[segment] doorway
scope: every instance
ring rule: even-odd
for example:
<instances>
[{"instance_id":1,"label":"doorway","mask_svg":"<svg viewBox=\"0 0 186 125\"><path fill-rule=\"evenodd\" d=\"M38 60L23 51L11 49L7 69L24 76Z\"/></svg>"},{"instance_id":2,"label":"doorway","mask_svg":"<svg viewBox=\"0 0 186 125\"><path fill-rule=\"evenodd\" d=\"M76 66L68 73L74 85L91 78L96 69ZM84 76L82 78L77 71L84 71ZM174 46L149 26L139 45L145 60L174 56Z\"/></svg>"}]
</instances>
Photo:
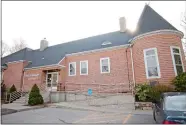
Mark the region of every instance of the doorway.
<instances>
[{"instance_id":1,"label":"doorway","mask_svg":"<svg viewBox=\"0 0 186 125\"><path fill-rule=\"evenodd\" d=\"M58 77L58 72L50 72L45 75L47 75L46 77L47 81L46 79L47 89L50 91L57 91Z\"/></svg>"}]
</instances>

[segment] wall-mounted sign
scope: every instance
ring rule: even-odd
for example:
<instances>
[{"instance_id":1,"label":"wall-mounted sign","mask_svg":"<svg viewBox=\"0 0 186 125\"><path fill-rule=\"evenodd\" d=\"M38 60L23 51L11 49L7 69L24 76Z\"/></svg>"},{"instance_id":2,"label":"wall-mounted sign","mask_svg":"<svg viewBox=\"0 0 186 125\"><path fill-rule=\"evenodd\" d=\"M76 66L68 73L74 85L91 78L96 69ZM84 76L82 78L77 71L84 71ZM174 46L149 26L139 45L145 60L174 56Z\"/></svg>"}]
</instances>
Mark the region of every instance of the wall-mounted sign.
<instances>
[{"instance_id":1,"label":"wall-mounted sign","mask_svg":"<svg viewBox=\"0 0 186 125\"><path fill-rule=\"evenodd\" d=\"M37 77L41 74L26 74L25 77Z\"/></svg>"}]
</instances>

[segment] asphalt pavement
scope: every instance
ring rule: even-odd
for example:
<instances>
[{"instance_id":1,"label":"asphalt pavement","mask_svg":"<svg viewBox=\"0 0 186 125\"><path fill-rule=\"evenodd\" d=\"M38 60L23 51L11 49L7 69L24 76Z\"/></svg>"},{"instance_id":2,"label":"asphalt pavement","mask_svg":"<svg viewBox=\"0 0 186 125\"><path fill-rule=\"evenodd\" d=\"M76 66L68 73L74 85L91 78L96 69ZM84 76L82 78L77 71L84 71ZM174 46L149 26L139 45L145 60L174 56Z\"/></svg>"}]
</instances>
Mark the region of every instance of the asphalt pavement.
<instances>
[{"instance_id":1,"label":"asphalt pavement","mask_svg":"<svg viewBox=\"0 0 186 125\"><path fill-rule=\"evenodd\" d=\"M59 108L45 107L45 108L30 110L26 111L18 112L11 114L3 115L2 118L2 123L10 124L14 123L15 124L22 124L31 123L38 124L36 123L57 124L55 123L64 124L91 124L91 125L95 123L96 124L115 124L154 124L154 120L153 119L152 114L146 114L138 112L137 114L133 113L115 113L103 112L83 110L73 109Z\"/></svg>"}]
</instances>

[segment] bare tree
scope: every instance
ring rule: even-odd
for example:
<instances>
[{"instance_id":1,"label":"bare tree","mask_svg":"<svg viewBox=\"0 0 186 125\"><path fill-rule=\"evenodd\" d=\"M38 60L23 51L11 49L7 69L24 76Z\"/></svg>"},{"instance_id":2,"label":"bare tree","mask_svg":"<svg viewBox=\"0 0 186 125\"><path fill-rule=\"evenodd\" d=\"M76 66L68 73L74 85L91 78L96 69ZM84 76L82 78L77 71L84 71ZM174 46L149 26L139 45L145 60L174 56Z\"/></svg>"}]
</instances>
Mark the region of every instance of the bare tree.
<instances>
[{"instance_id":1,"label":"bare tree","mask_svg":"<svg viewBox=\"0 0 186 125\"><path fill-rule=\"evenodd\" d=\"M2 40L1 47L1 57L2 57L6 56L9 52L9 48L8 44L7 44L3 41Z\"/></svg>"},{"instance_id":2,"label":"bare tree","mask_svg":"<svg viewBox=\"0 0 186 125\"><path fill-rule=\"evenodd\" d=\"M183 37L184 41L183 43L185 52L186 52L186 12L181 14L183 15L181 18L181 25L184 29L185 30L184 33L185 31L184 35L184 39Z\"/></svg>"},{"instance_id":3,"label":"bare tree","mask_svg":"<svg viewBox=\"0 0 186 125\"><path fill-rule=\"evenodd\" d=\"M27 47L27 45L25 41L26 40L24 40L20 38L21 39L15 40L14 39L14 44L13 45L9 50L10 54L13 53L17 52L18 51Z\"/></svg>"}]
</instances>

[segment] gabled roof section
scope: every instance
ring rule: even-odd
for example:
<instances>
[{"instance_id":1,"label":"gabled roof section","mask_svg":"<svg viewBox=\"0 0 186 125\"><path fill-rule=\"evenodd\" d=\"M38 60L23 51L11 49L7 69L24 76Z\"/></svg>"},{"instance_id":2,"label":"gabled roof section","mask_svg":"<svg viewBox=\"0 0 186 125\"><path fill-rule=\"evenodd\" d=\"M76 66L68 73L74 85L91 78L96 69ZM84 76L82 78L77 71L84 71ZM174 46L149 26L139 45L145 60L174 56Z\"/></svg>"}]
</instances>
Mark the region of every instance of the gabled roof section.
<instances>
[{"instance_id":1,"label":"gabled roof section","mask_svg":"<svg viewBox=\"0 0 186 125\"><path fill-rule=\"evenodd\" d=\"M1 63L4 63L19 60L24 60L31 61L31 63L25 68L29 68L47 65L57 64L66 54L70 54L73 53L86 51L98 49L105 48L109 47L122 45L129 44L128 41L132 38L132 34L128 31L127 31L123 33L119 31L114 31L116 32L112 32L104 34L86 38L69 42L51 46L42 51L38 50L40 49L28 51L22 50L16 53L10 55L2 59L4 61ZM102 43L106 41L109 41L113 43L108 45L103 46Z\"/></svg>"},{"instance_id":2,"label":"gabled roof section","mask_svg":"<svg viewBox=\"0 0 186 125\"><path fill-rule=\"evenodd\" d=\"M139 35L145 33L154 31L167 29L168 30L178 30L173 26L161 16L148 5L145 5L145 6L142 13L140 17L137 25L137 29L135 35Z\"/></svg>"},{"instance_id":3,"label":"gabled roof section","mask_svg":"<svg viewBox=\"0 0 186 125\"><path fill-rule=\"evenodd\" d=\"M46 65L56 64L67 54L92 50L104 48L121 45L128 44L128 40L132 38L130 32L121 33L120 31L115 31L117 32L113 32L95 36L69 42L52 46L49 47L44 50L45 51L36 50L31 53L29 53L30 60L28 60L33 62L25 68L27 68L36 67ZM110 41L113 43L110 45L102 46L102 43L105 41Z\"/></svg>"},{"instance_id":4,"label":"gabled roof section","mask_svg":"<svg viewBox=\"0 0 186 125\"><path fill-rule=\"evenodd\" d=\"M2 65L8 62L19 61L20 60L24 60L26 56L26 52L29 51L33 50L29 48L25 48L9 55L2 58L2 64L1 62Z\"/></svg>"}]
</instances>

